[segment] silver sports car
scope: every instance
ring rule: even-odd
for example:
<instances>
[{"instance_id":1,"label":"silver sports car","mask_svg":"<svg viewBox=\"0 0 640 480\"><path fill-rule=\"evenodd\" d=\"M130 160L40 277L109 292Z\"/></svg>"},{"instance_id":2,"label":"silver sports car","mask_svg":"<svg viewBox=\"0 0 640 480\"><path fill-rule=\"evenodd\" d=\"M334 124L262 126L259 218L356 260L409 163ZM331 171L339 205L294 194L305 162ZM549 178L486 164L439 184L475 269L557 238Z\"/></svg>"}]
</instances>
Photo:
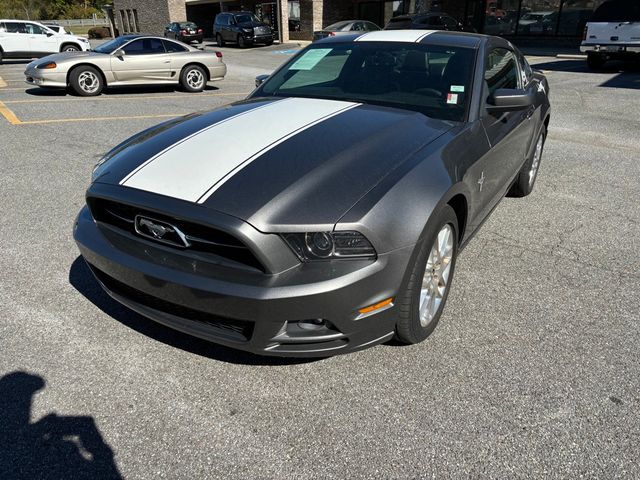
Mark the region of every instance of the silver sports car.
<instances>
[{"instance_id":1,"label":"silver sports car","mask_svg":"<svg viewBox=\"0 0 640 480\"><path fill-rule=\"evenodd\" d=\"M34 61L27 65L25 72L26 82L31 85L55 88L71 88L80 96L94 96L100 94L103 88L113 86L163 84L178 84L191 93L203 90L208 82L223 79L227 71L220 52L203 51L181 43L159 37L131 35L116 38L99 46L92 51L54 54Z\"/></svg>"}]
</instances>

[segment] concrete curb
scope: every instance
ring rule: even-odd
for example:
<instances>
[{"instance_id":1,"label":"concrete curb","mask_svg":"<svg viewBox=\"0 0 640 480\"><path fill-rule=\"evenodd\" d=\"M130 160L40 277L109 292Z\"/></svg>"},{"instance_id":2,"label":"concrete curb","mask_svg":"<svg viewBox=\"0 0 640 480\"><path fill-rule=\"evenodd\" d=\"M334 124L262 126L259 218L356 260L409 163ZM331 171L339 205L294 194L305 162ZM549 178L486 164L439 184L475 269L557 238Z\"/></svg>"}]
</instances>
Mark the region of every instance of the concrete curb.
<instances>
[{"instance_id":1,"label":"concrete curb","mask_svg":"<svg viewBox=\"0 0 640 480\"><path fill-rule=\"evenodd\" d=\"M563 59L576 59L583 60L587 58L587 55L583 54L558 54L557 53L556 58Z\"/></svg>"}]
</instances>

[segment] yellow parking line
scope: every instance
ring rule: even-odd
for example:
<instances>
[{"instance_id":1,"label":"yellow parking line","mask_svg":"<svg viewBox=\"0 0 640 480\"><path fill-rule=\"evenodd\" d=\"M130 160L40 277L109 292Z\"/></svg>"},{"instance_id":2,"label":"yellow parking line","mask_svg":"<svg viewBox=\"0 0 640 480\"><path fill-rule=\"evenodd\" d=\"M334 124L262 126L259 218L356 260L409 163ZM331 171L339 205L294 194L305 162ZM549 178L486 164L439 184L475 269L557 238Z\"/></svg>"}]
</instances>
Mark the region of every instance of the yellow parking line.
<instances>
[{"instance_id":1,"label":"yellow parking line","mask_svg":"<svg viewBox=\"0 0 640 480\"><path fill-rule=\"evenodd\" d=\"M144 95L138 96L132 95L113 97L103 96L105 97L85 98L66 97L54 98L37 99L21 100L8 100L3 103L7 104L19 104L42 103L47 103L89 101L110 101L127 99L125 100L148 100L174 98L184 98L189 96L185 94L179 95ZM198 97L207 96L205 97L226 96L239 96L246 95L250 92L240 92L236 93L222 93L202 94Z\"/></svg>"},{"instance_id":2,"label":"yellow parking line","mask_svg":"<svg viewBox=\"0 0 640 480\"><path fill-rule=\"evenodd\" d=\"M7 87L7 83L4 81L2 77L0 77L0 88L5 88Z\"/></svg>"},{"instance_id":3,"label":"yellow parking line","mask_svg":"<svg viewBox=\"0 0 640 480\"><path fill-rule=\"evenodd\" d=\"M1 101L0 102L0 113L10 124L14 125L18 125L22 123L10 109Z\"/></svg>"},{"instance_id":4,"label":"yellow parking line","mask_svg":"<svg viewBox=\"0 0 640 480\"><path fill-rule=\"evenodd\" d=\"M19 124L25 125L42 124L62 123L69 122L105 121L112 120L127 120L138 119L161 118L171 118L185 115L188 113L175 113L173 114L141 115L135 116L123 116L80 118L56 119L21 121L16 118Z\"/></svg>"}]
</instances>

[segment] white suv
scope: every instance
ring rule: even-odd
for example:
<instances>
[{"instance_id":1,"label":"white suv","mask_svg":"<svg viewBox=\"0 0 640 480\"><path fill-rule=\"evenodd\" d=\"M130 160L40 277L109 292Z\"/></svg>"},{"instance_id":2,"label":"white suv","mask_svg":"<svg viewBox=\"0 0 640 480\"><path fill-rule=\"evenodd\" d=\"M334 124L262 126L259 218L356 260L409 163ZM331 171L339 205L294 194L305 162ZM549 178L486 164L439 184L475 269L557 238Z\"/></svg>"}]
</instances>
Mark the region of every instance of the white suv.
<instances>
[{"instance_id":1,"label":"white suv","mask_svg":"<svg viewBox=\"0 0 640 480\"><path fill-rule=\"evenodd\" d=\"M60 34L37 22L17 20L0 20L0 62L5 58L29 58L40 57L64 51L86 51L90 49L90 45L87 39L69 34Z\"/></svg>"},{"instance_id":2,"label":"white suv","mask_svg":"<svg viewBox=\"0 0 640 480\"><path fill-rule=\"evenodd\" d=\"M640 60L640 0L609 0L598 7L585 27L584 38L580 48L581 52L587 53L587 64L590 69L600 69L606 61L612 59L633 59Z\"/></svg>"}]
</instances>

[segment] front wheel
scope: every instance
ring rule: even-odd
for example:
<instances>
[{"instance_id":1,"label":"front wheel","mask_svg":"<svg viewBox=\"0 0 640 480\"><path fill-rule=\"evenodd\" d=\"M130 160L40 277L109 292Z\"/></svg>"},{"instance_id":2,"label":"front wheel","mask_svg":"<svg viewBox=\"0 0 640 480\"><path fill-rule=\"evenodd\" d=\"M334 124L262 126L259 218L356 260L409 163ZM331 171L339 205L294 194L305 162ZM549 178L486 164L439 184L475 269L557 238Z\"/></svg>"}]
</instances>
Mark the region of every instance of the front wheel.
<instances>
[{"instance_id":1,"label":"front wheel","mask_svg":"<svg viewBox=\"0 0 640 480\"><path fill-rule=\"evenodd\" d=\"M446 205L436 213L431 221L433 228L422 240L411 271L407 286L398 294L398 306L399 312L396 327L396 338L401 342L407 344L413 344L421 342L429 336L435 328L443 311L448 295L453 276L458 248L458 240L457 217L454 211L450 206Z\"/></svg>"},{"instance_id":2,"label":"front wheel","mask_svg":"<svg viewBox=\"0 0 640 480\"><path fill-rule=\"evenodd\" d=\"M74 45L67 45L63 47L62 51L65 52L76 52L80 50L79 47L78 47Z\"/></svg>"},{"instance_id":3,"label":"front wheel","mask_svg":"<svg viewBox=\"0 0 640 480\"><path fill-rule=\"evenodd\" d=\"M80 96L95 96L100 94L104 86L102 77L99 71L91 66L80 66L73 70L70 75L70 84L73 90Z\"/></svg>"},{"instance_id":4,"label":"front wheel","mask_svg":"<svg viewBox=\"0 0 640 480\"><path fill-rule=\"evenodd\" d=\"M238 35L237 39L237 43L239 48L243 49L247 47L247 42L243 35Z\"/></svg>"},{"instance_id":5,"label":"front wheel","mask_svg":"<svg viewBox=\"0 0 640 480\"><path fill-rule=\"evenodd\" d=\"M542 130L537 138L534 150L532 154L523 165L511 188L508 193L508 196L513 197L523 197L528 195L532 192L538 172L541 160L546 134L546 128L543 127Z\"/></svg>"},{"instance_id":6,"label":"front wheel","mask_svg":"<svg viewBox=\"0 0 640 480\"><path fill-rule=\"evenodd\" d=\"M189 92L201 92L205 88L207 79L206 72L200 67L196 65L187 66L182 72L181 77L181 83L183 87Z\"/></svg>"},{"instance_id":7,"label":"front wheel","mask_svg":"<svg viewBox=\"0 0 640 480\"><path fill-rule=\"evenodd\" d=\"M225 45L225 43L220 33L216 34L216 42L218 47L224 47Z\"/></svg>"}]
</instances>

